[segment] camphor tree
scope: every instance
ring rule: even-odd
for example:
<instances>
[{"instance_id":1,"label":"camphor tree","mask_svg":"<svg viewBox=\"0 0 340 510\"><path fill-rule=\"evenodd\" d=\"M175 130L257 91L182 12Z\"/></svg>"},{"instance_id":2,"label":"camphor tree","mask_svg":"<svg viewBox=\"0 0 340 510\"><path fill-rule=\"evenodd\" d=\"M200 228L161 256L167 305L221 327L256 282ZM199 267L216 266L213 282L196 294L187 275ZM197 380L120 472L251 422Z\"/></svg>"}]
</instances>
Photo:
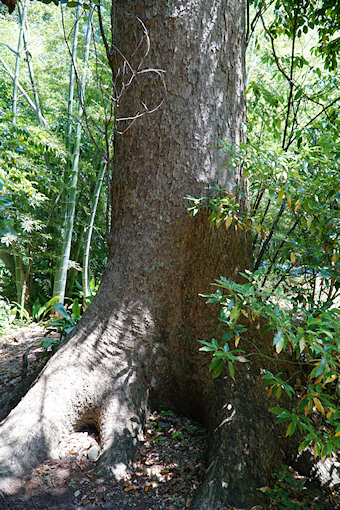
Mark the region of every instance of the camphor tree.
<instances>
[{"instance_id":1,"label":"camphor tree","mask_svg":"<svg viewBox=\"0 0 340 510\"><path fill-rule=\"evenodd\" d=\"M280 449L276 443L257 364L238 364L236 382L226 371L216 380L209 373L210 357L198 352L200 339L219 338L220 330L214 306L207 306L199 293L209 292L211 282L223 275L237 279L239 272L252 265L250 238L244 232L210 226L204 213L199 213L192 219L188 214L186 196L203 196L208 186L226 186L229 181L245 189L240 168L229 174L224 166L225 156L215 147L220 138L237 145L245 139L244 64L245 38L245 4L239 0L198 0L194 2L153 0L117 0L112 3L111 34L106 36L107 54L112 72L116 114L115 153L111 184L111 227L108 237L110 257L99 291L77 328L51 358L27 393L0 425L0 469L2 490L10 479L43 460L64 434L87 424L97 428L101 441L100 469L119 477L124 475L134 454L149 406L164 405L202 420L209 432L209 455L206 479L193 504L194 509L214 510L228 503L239 506L254 505L262 496L257 489L266 483L274 467L282 461Z\"/></svg>"}]
</instances>

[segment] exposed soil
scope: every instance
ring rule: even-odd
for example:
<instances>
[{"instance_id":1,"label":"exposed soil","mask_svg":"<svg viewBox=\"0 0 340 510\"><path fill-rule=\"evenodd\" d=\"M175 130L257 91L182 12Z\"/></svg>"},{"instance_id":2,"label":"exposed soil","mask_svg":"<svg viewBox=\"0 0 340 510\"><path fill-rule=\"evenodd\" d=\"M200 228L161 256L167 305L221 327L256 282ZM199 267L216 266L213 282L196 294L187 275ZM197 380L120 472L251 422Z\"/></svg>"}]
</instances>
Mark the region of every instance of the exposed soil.
<instances>
[{"instance_id":1,"label":"exposed soil","mask_svg":"<svg viewBox=\"0 0 340 510\"><path fill-rule=\"evenodd\" d=\"M173 416L166 416L166 428L162 426L163 415L155 412L152 416L152 421L155 425L149 425L145 441L139 450L130 473L123 482L118 483L111 479L97 476L95 462L87 458L87 445L83 449L84 440L90 439L91 444L97 440L90 432L73 433L65 442L67 446L64 451L65 456L60 459L48 459L24 475L17 484L13 483L11 494L0 495L0 507L6 509L63 509L90 508L94 506L115 510L159 510L166 509L170 510L189 508L195 491L201 483L204 473L204 430L188 420Z\"/></svg>"},{"instance_id":2,"label":"exposed soil","mask_svg":"<svg viewBox=\"0 0 340 510\"><path fill-rule=\"evenodd\" d=\"M96 472L96 454L94 461L88 458L90 449L101 449L95 431L77 431L63 441L54 453L55 459L47 459L41 464L28 472L19 480L12 485L10 494L0 494L0 509L50 509L101 508L115 510L170 510L190 508L194 493L202 482L205 471L206 431L201 425L186 418L175 415L170 410L160 410L150 414L146 427L144 438L133 463L131 471L124 481L119 483L111 479L98 476ZM0 339L0 399L10 398L11 393L35 371L43 361L44 350L40 345L42 336L46 336L46 331L39 324L32 324L28 327L15 331Z\"/></svg>"},{"instance_id":3,"label":"exposed soil","mask_svg":"<svg viewBox=\"0 0 340 510\"><path fill-rule=\"evenodd\" d=\"M8 392L22 380L35 370L41 363L45 351L40 345L43 338L47 336L46 329L37 323L33 323L27 327L20 329L15 329L0 337L0 397L4 392ZM57 339L60 337L55 333L48 336Z\"/></svg>"},{"instance_id":4,"label":"exposed soil","mask_svg":"<svg viewBox=\"0 0 340 510\"><path fill-rule=\"evenodd\" d=\"M207 445L205 429L201 425L181 416L176 415L170 410L162 409L151 413L148 419L144 436L128 476L121 482L100 476L96 469L96 460L101 447L95 430L80 430L63 439L48 459L13 483L8 494L0 493L0 508L6 510L65 510L94 508L116 510L173 510L190 508L195 492L203 481L206 467L205 462ZM24 329L14 331L0 338L0 417L4 401L9 401L18 389L33 377L35 372L43 362L44 349L40 346L42 337L47 335L42 325L32 324ZM258 488L270 496L267 507L255 506L250 510L334 510L340 508L340 493L336 486L321 491L319 486L305 479L307 483L292 469L288 469L279 485L273 480L273 488ZM221 510L245 510L224 505Z\"/></svg>"}]
</instances>

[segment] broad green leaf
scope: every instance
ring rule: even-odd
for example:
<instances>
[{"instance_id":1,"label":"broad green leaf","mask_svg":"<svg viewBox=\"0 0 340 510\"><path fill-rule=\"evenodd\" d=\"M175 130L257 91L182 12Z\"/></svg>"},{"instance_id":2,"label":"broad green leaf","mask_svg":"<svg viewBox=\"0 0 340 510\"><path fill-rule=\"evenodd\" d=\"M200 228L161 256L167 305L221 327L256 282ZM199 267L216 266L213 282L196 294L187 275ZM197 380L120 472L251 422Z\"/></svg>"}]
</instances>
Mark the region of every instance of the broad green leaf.
<instances>
[{"instance_id":1,"label":"broad green leaf","mask_svg":"<svg viewBox=\"0 0 340 510\"><path fill-rule=\"evenodd\" d=\"M228 331L222 338L223 341L225 342L233 338L234 337L234 333L232 331Z\"/></svg>"},{"instance_id":2,"label":"broad green leaf","mask_svg":"<svg viewBox=\"0 0 340 510\"><path fill-rule=\"evenodd\" d=\"M239 318L241 309L240 311L240 309L239 306L234 306L230 313L230 319L231 321L235 321Z\"/></svg>"},{"instance_id":3,"label":"broad green leaf","mask_svg":"<svg viewBox=\"0 0 340 510\"><path fill-rule=\"evenodd\" d=\"M48 311L52 308L55 303L56 303L60 300L60 296L54 296L44 305L38 310L38 319L39 321L40 317L44 317Z\"/></svg>"},{"instance_id":4,"label":"broad green leaf","mask_svg":"<svg viewBox=\"0 0 340 510\"><path fill-rule=\"evenodd\" d=\"M59 303L57 303L53 305L53 307L63 318L67 319L71 319L70 315L68 313L65 308L63 304Z\"/></svg>"},{"instance_id":5,"label":"broad green leaf","mask_svg":"<svg viewBox=\"0 0 340 510\"><path fill-rule=\"evenodd\" d=\"M65 327L65 334L68 335L74 328L75 324L71 325L67 327Z\"/></svg>"},{"instance_id":6,"label":"broad green leaf","mask_svg":"<svg viewBox=\"0 0 340 510\"><path fill-rule=\"evenodd\" d=\"M217 378L221 373L224 367L225 363L224 361L220 359L213 369L212 372L212 376L213 378Z\"/></svg>"},{"instance_id":7,"label":"broad green leaf","mask_svg":"<svg viewBox=\"0 0 340 510\"><path fill-rule=\"evenodd\" d=\"M75 299L72 305L72 317L77 320L79 320L81 317L81 309L79 303L77 299Z\"/></svg>"}]
</instances>

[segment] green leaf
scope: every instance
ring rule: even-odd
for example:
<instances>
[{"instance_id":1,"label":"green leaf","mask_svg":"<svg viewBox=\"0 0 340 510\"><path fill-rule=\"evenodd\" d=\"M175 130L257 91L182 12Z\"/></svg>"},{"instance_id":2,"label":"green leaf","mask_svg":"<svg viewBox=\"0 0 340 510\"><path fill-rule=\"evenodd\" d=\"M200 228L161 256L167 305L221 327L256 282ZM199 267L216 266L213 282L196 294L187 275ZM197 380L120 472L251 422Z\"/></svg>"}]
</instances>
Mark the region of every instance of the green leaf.
<instances>
[{"instance_id":1,"label":"green leaf","mask_svg":"<svg viewBox=\"0 0 340 510\"><path fill-rule=\"evenodd\" d=\"M44 348L44 349L48 349L49 347L54 346L60 342L54 338L47 337L43 337L42 340L44 340L44 341L40 343L40 346Z\"/></svg>"},{"instance_id":2,"label":"green leaf","mask_svg":"<svg viewBox=\"0 0 340 510\"><path fill-rule=\"evenodd\" d=\"M45 316L48 312L53 306L56 303L60 300L60 296L54 296L44 305L37 311L36 318L39 322L40 318L44 318Z\"/></svg>"},{"instance_id":3,"label":"green leaf","mask_svg":"<svg viewBox=\"0 0 340 510\"><path fill-rule=\"evenodd\" d=\"M219 347L219 345L217 340L213 338L211 344L212 342L212 344L217 350Z\"/></svg>"},{"instance_id":4,"label":"green leaf","mask_svg":"<svg viewBox=\"0 0 340 510\"><path fill-rule=\"evenodd\" d=\"M217 362L216 364L215 362L213 369L211 370L212 372L212 376L213 378L217 378L221 373L224 367L225 363L222 359L218 359ZM212 361L212 363L210 366L214 363Z\"/></svg>"},{"instance_id":5,"label":"green leaf","mask_svg":"<svg viewBox=\"0 0 340 510\"><path fill-rule=\"evenodd\" d=\"M299 453L300 452L306 449L309 445L311 441L310 438L308 441L307 439L301 443L298 448Z\"/></svg>"},{"instance_id":6,"label":"green leaf","mask_svg":"<svg viewBox=\"0 0 340 510\"><path fill-rule=\"evenodd\" d=\"M268 410L273 413L278 415L285 411L283 408L275 407L271 408Z\"/></svg>"},{"instance_id":7,"label":"green leaf","mask_svg":"<svg viewBox=\"0 0 340 510\"><path fill-rule=\"evenodd\" d=\"M285 344L285 340L283 335L281 331L280 331L278 332L277 332L274 338L273 344L275 347L278 354L283 350Z\"/></svg>"},{"instance_id":8,"label":"green leaf","mask_svg":"<svg viewBox=\"0 0 340 510\"><path fill-rule=\"evenodd\" d=\"M207 342L203 340L199 340L199 344L200 343L204 345L204 347L202 347L198 350L205 352L215 352L216 350L216 346L209 342Z\"/></svg>"},{"instance_id":9,"label":"green leaf","mask_svg":"<svg viewBox=\"0 0 340 510\"><path fill-rule=\"evenodd\" d=\"M317 364L312 371L310 375L311 378L316 378L321 375L324 371L326 367L326 359L324 356L321 360L321 362L317 363Z\"/></svg>"},{"instance_id":10,"label":"green leaf","mask_svg":"<svg viewBox=\"0 0 340 510\"><path fill-rule=\"evenodd\" d=\"M297 100L301 97L303 92L302 89L299 89L296 94L295 93L294 99Z\"/></svg>"},{"instance_id":11,"label":"green leaf","mask_svg":"<svg viewBox=\"0 0 340 510\"><path fill-rule=\"evenodd\" d=\"M232 378L234 378L235 372L235 370L232 362L229 361L228 364L229 371Z\"/></svg>"},{"instance_id":12,"label":"green leaf","mask_svg":"<svg viewBox=\"0 0 340 510\"><path fill-rule=\"evenodd\" d=\"M239 318L240 314L240 310L239 306L234 306L230 313L230 320L234 322Z\"/></svg>"},{"instance_id":13,"label":"green leaf","mask_svg":"<svg viewBox=\"0 0 340 510\"><path fill-rule=\"evenodd\" d=\"M281 188L278 195L278 202L279 204L282 200L284 196L285 192L284 188Z\"/></svg>"},{"instance_id":14,"label":"green leaf","mask_svg":"<svg viewBox=\"0 0 340 510\"><path fill-rule=\"evenodd\" d=\"M53 307L63 318L68 319L70 320L71 318L67 311L62 303L57 303L53 305Z\"/></svg>"},{"instance_id":15,"label":"green leaf","mask_svg":"<svg viewBox=\"0 0 340 510\"><path fill-rule=\"evenodd\" d=\"M296 428L296 423L295 425L292 421L287 428L286 433L286 437L289 436L291 436L294 432Z\"/></svg>"},{"instance_id":16,"label":"green leaf","mask_svg":"<svg viewBox=\"0 0 340 510\"><path fill-rule=\"evenodd\" d=\"M75 299L72 305L72 316L75 320L79 320L81 317L81 309L79 303L77 299Z\"/></svg>"},{"instance_id":17,"label":"green leaf","mask_svg":"<svg viewBox=\"0 0 340 510\"><path fill-rule=\"evenodd\" d=\"M20 312L26 320L29 320L30 318L28 311L18 303L17 302L13 302L14 305L16 305L15 309L12 310L15 310L15 314L17 312Z\"/></svg>"},{"instance_id":18,"label":"green leaf","mask_svg":"<svg viewBox=\"0 0 340 510\"><path fill-rule=\"evenodd\" d=\"M262 379L267 380L274 380L275 378L275 376L269 371L265 369L264 370L264 376L263 374ZM276 377L280 376L282 373L283 372L279 372Z\"/></svg>"},{"instance_id":19,"label":"green leaf","mask_svg":"<svg viewBox=\"0 0 340 510\"><path fill-rule=\"evenodd\" d=\"M205 347L201 347L199 350L199 351L206 352L215 352L216 349L212 346L203 346Z\"/></svg>"},{"instance_id":20,"label":"green leaf","mask_svg":"<svg viewBox=\"0 0 340 510\"><path fill-rule=\"evenodd\" d=\"M234 333L230 331L226 333L222 338L223 341L226 342L229 340L230 340L234 337Z\"/></svg>"}]
</instances>

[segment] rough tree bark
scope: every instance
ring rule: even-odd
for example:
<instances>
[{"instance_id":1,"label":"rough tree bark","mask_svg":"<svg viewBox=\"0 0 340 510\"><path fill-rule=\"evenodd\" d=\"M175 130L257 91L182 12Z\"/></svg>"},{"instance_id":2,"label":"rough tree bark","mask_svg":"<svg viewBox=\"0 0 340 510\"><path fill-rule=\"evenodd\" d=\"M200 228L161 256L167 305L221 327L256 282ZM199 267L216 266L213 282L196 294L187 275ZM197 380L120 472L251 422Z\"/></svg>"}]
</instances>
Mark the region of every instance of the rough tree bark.
<instances>
[{"instance_id":1,"label":"rough tree bark","mask_svg":"<svg viewBox=\"0 0 340 510\"><path fill-rule=\"evenodd\" d=\"M99 465L119 478L124 474L134 453L149 405L163 404L198 418L207 424L210 440L209 467L204 484L194 504L194 509L215 510L228 503L238 506L254 505L262 495L256 488L266 483L279 454L256 365L238 368L235 383L226 372L214 382L208 372L209 358L198 353L198 339L209 339L218 332L217 309L205 304L199 293L210 292L209 284L222 275L238 278L237 273L252 263L250 241L245 234L210 227L205 216L198 214L193 220L186 212L186 194L198 197L207 193L206 187L217 183L224 185L229 179L242 185L241 173L226 174L223 155L213 147L220 138L236 144L244 140L245 111L244 94L244 2L239 0L171 0L115 0L113 14L115 50L111 57L116 89L130 81L132 69L136 74L117 105L117 117L121 119L152 109L164 100L160 108L135 120L125 133L116 137L115 158L112 181L112 228L109 240L110 258L98 294L75 332L50 360L31 389L1 425L0 460L2 484L43 459L64 434L84 424L95 426L100 433L102 452ZM152 46L146 58L147 39L143 23L148 32ZM129 122L118 120L118 130L124 131ZM167 72L141 72L152 68Z\"/></svg>"}]
</instances>

